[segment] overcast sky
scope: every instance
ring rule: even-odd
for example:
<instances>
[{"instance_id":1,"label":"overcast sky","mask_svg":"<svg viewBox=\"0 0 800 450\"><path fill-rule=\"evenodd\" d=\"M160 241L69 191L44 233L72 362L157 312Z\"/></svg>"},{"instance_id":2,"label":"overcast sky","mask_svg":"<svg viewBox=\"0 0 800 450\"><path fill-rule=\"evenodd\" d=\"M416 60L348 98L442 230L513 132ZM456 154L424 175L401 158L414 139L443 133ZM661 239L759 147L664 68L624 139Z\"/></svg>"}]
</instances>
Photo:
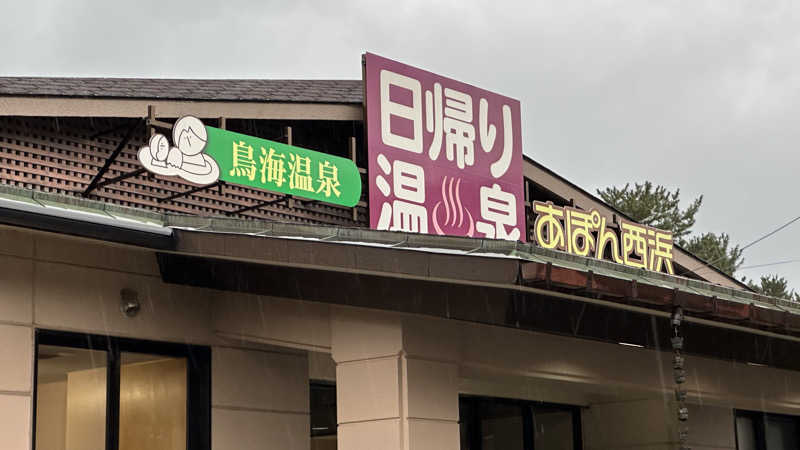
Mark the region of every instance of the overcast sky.
<instances>
[{"instance_id":1,"label":"overcast sky","mask_svg":"<svg viewBox=\"0 0 800 450\"><path fill-rule=\"evenodd\" d=\"M361 78L360 54L369 51L519 99L522 104L524 153L588 190L646 180L680 189L684 203L701 194L705 197L694 231L728 232L734 242L744 245L800 214L799 188L800 94L800 2L687 1L510 2L492 1L409 2L349 1L289 2L253 1L32 1L0 3L0 75L237 78ZM800 259L800 222L745 252L745 266ZM742 270L737 274L756 278L764 272L784 275L800 290L800 262L769 267Z\"/></svg>"}]
</instances>

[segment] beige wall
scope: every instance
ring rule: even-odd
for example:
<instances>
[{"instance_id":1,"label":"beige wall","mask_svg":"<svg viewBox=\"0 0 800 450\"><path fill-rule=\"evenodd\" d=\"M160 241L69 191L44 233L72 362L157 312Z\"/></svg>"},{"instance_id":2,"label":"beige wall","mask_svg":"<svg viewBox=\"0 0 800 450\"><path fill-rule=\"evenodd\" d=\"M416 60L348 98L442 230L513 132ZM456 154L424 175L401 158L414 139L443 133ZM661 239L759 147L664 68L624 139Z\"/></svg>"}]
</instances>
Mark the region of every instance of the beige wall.
<instances>
[{"instance_id":1,"label":"beige wall","mask_svg":"<svg viewBox=\"0 0 800 450\"><path fill-rule=\"evenodd\" d=\"M651 412L653 406L672 396L671 354L605 343L511 329L410 315L381 312L366 312L358 309L259 296L244 297L226 293L227 301L213 304L216 332L251 342L267 342L317 350L310 357L310 371L323 379L331 379L331 367L320 354L330 351L339 364L336 375L340 399L364 397L371 401L362 408L357 402L349 407L362 415L340 417L340 448L358 448L369 445L372 433L395 435L400 443L404 389L414 389L403 372L432 362L457 366L457 389L459 393L545 401L584 406L601 412L588 417L586 448L602 448L609 441L596 431L608 427L600 419L612 417L601 413L614 405L631 402ZM691 356L686 359L689 376L691 443L696 448L734 448L733 408L750 409L800 415L800 373ZM637 445L674 445L675 429L666 427L675 412L673 407L662 413L658 440L640 432L639 414L614 423L641 439ZM336 316L342 312L367 314L360 331L351 321L338 326ZM342 428L373 428L349 433ZM422 385L434 383L433 379L423 378ZM626 433L607 438L623 439ZM592 447L589 442L596 439L600 443ZM346 345L337 347L337 342L351 342ZM342 442L343 435L348 435L351 440Z\"/></svg>"},{"instance_id":2,"label":"beige wall","mask_svg":"<svg viewBox=\"0 0 800 450\"><path fill-rule=\"evenodd\" d=\"M33 332L30 326L18 325L25 322L26 310L30 304L25 302L25 291L30 291L31 287L21 283L6 283L6 280L0 280L0 309L6 310L3 314L11 320L0 322L0 381L0 448L12 450L27 450L31 447L33 348ZM14 291L22 291L22 298L13 296ZM17 250L16 246L9 246L10 250ZM24 277L24 269L20 275ZM7 261L2 267L8 266ZM8 285L9 289L4 288Z\"/></svg>"},{"instance_id":3,"label":"beige wall","mask_svg":"<svg viewBox=\"0 0 800 450\"><path fill-rule=\"evenodd\" d=\"M222 347L214 347L212 353L212 449L217 450L224 449L249 450L263 449L268 444L273 448L289 450L308 450L310 446L310 429L308 361L306 353L291 353Z\"/></svg>"},{"instance_id":4,"label":"beige wall","mask_svg":"<svg viewBox=\"0 0 800 450\"><path fill-rule=\"evenodd\" d=\"M331 323L336 323L338 314L354 312L375 317L366 320L369 338L340 354L334 346L332 352L335 359L358 360L364 356L361 345L366 349L380 346L385 354L402 351L410 359L441 361L458 365L459 392L479 395L490 395L585 405L617 398L621 393L632 398L650 398L673 393L671 353L540 333L418 316L380 312L369 312L349 307L331 307L334 315ZM689 356L687 360L688 378L686 385L692 402L728 408L759 409L800 415L800 372L762 367L708 358ZM357 344L359 339L343 336ZM391 327L383 327L384 323L393 323Z\"/></svg>"},{"instance_id":5,"label":"beige wall","mask_svg":"<svg viewBox=\"0 0 800 450\"><path fill-rule=\"evenodd\" d=\"M337 440L335 435L333 436L328 436L316 437L311 439L311 450L337 450Z\"/></svg>"},{"instance_id":6,"label":"beige wall","mask_svg":"<svg viewBox=\"0 0 800 450\"><path fill-rule=\"evenodd\" d=\"M412 352L406 341L407 331L400 316L381 312L336 308L331 319L332 343L332 356L336 364L338 438L339 450L367 450L378 448L389 450L411 449L418 450L455 450L459 449L457 366L440 353L437 359L425 358Z\"/></svg>"},{"instance_id":7,"label":"beige wall","mask_svg":"<svg viewBox=\"0 0 800 450\"><path fill-rule=\"evenodd\" d=\"M212 323L212 303L227 301L227 293L161 283L155 256L152 252L0 226L0 343L0 431L0 448L7 450L31 450L33 363L33 329L38 328L85 332L172 342L184 342L212 346L212 390L213 450L263 448L264 442L274 442L287 449L309 449L308 357L305 351L267 345L251 340L234 339L215 333ZM138 291L142 309L136 317L128 318L119 311L119 292L123 287ZM291 329L284 327L272 331L284 339ZM280 309L270 312L270 318L281 317ZM88 414L98 409L87 408L83 411ZM105 438L98 433L93 433L99 439Z\"/></svg>"},{"instance_id":8,"label":"beige wall","mask_svg":"<svg viewBox=\"0 0 800 450\"><path fill-rule=\"evenodd\" d=\"M677 436L678 424L675 403L668 398L656 398L652 399L625 401L595 404L583 411L584 448L588 450L619 448L658 450L671 450L677 448ZM697 450L727 449L736 450L733 413L732 409L694 404L690 406L690 416L688 424L689 434L688 445Z\"/></svg>"},{"instance_id":9,"label":"beige wall","mask_svg":"<svg viewBox=\"0 0 800 450\"><path fill-rule=\"evenodd\" d=\"M282 448L309 449L308 378L337 379L343 405L349 403L339 420L353 431L343 449L370 445L371 432L393 435L395 424L405 424L396 440L417 449L433 442L441 448L453 447L458 393L540 400L587 406L595 412L622 402L640 402L645 410L671 392L670 354L531 332L409 315L370 311L315 303L162 284L152 252L0 227L0 343L0 448L29 450L31 436L33 327L72 330L212 346L213 449L261 448L262 442L278 442ZM730 415L733 408L758 409L800 415L800 373L689 356L687 362L693 429L694 447L729 448L734 425ZM119 292L123 287L137 290L143 310L133 319L119 313ZM371 404L358 405L365 391L376 401ZM588 423L604 425L596 418L610 415L586 416ZM631 416L628 427L635 430L637 417ZM586 436L604 442L596 433Z\"/></svg>"}]
</instances>

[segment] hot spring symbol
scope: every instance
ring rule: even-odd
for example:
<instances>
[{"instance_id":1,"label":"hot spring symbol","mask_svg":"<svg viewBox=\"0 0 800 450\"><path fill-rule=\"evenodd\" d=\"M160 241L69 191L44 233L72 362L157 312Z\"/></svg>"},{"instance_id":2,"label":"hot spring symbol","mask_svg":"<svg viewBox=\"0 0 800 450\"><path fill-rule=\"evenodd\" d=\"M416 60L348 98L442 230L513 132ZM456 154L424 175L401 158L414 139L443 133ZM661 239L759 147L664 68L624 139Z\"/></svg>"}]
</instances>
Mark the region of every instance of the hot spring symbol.
<instances>
[{"instance_id":1,"label":"hot spring symbol","mask_svg":"<svg viewBox=\"0 0 800 450\"><path fill-rule=\"evenodd\" d=\"M435 205L432 212L432 220L434 229L438 235L450 234L455 235L465 235L471 238L475 233L475 224L471 212L463 206L461 200L460 186L463 179L453 177L443 176L441 187L442 200L438 201ZM444 205L443 217L443 220L440 219L440 211Z\"/></svg>"}]
</instances>

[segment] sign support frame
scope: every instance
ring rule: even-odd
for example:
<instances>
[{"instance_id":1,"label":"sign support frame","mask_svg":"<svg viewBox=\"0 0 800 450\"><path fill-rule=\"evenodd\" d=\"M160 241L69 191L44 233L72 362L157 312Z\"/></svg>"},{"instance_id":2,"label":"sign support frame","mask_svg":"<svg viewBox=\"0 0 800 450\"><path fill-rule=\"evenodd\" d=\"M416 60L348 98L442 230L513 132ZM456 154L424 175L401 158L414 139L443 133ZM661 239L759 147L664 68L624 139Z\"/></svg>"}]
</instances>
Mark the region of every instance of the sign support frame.
<instances>
[{"instance_id":1,"label":"sign support frame","mask_svg":"<svg viewBox=\"0 0 800 450\"><path fill-rule=\"evenodd\" d=\"M91 192L100 187L119 181L124 178L118 179L119 177L106 181L101 181L109 168L132 138L134 133L145 120L146 119L139 118L129 127L127 133L105 161L103 166L101 168L95 175L85 190L81 193L82 197L87 197Z\"/></svg>"}]
</instances>

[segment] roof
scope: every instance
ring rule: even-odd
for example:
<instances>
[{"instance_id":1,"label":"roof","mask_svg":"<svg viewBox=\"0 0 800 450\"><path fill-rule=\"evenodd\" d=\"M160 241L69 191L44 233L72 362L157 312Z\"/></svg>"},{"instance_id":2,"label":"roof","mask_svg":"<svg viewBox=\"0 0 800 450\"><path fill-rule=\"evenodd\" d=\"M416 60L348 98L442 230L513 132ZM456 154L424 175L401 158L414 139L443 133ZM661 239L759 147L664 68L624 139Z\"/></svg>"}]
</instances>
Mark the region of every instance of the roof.
<instances>
[{"instance_id":1,"label":"roof","mask_svg":"<svg viewBox=\"0 0 800 450\"><path fill-rule=\"evenodd\" d=\"M554 171L524 154L523 156L524 161L542 170L566 185L598 203L603 205L617 215L631 221L637 222L635 219L599 197L567 179ZM754 291L747 284L724 272L712 264L680 246L678 242L672 242L675 248L697 260L699 265L693 271L702 268L707 268L726 278L742 289L748 291Z\"/></svg>"},{"instance_id":2,"label":"roof","mask_svg":"<svg viewBox=\"0 0 800 450\"><path fill-rule=\"evenodd\" d=\"M5 186L0 186L0 223L74 235L164 250L175 254L196 255L225 260L246 260L279 267L318 268L325 270L437 281L468 285L480 285L551 295L560 295L617 308L631 308L631 302L640 310L653 309L663 311L678 304L696 315L695 321L712 322L702 317L713 317L715 321L739 323L750 329L765 328L779 334L800 332L800 304L690 279L632 268L610 262L577 256L520 242L382 231L354 228L156 213L99 202ZM121 230L134 237L127 241L116 237L113 229ZM70 229L56 227L68 222L73 225ZM290 246L306 246L300 251Z\"/></svg>"},{"instance_id":3,"label":"roof","mask_svg":"<svg viewBox=\"0 0 800 450\"><path fill-rule=\"evenodd\" d=\"M236 101L361 104L363 96L363 84L361 80L288 80L236 79L158 79L136 78L79 78L57 77L0 77L0 96L25 96L144 99L215 101Z\"/></svg>"},{"instance_id":4,"label":"roof","mask_svg":"<svg viewBox=\"0 0 800 450\"><path fill-rule=\"evenodd\" d=\"M363 82L359 80L269 80L247 79L174 79L120 78L17 77L0 77L0 96L58 97L112 99L139 99L213 101L313 103L361 104L363 99ZM630 218L587 191L528 157L524 156L525 161L540 168L575 189L613 210L620 216ZM699 267L708 268L743 289L750 290L747 285L723 272L676 245L678 250L697 259Z\"/></svg>"}]
</instances>

